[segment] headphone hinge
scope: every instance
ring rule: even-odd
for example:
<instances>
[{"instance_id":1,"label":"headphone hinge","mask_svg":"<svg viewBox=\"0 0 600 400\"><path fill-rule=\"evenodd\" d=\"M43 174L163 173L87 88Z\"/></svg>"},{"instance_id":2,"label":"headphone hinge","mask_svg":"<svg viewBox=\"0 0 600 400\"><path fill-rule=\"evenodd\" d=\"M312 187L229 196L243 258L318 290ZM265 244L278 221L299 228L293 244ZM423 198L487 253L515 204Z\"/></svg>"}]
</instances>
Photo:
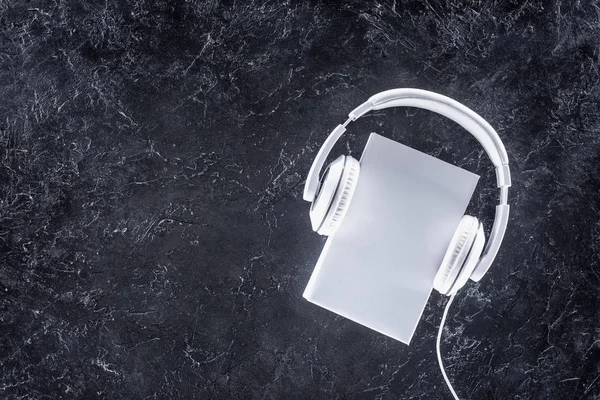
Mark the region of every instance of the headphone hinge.
<instances>
[{"instance_id":1,"label":"headphone hinge","mask_svg":"<svg viewBox=\"0 0 600 400\"><path fill-rule=\"evenodd\" d=\"M372 107L372 105L368 100L357 107L348 114L349 118L353 121L354 121L362 116L366 113L370 111Z\"/></svg>"},{"instance_id":2,"label":"headphone hinge","mask_svg":"<svg viewBox=\"0 0 600 400\"><path fill-rule=\"evenodd\" d=\"M503 164L495 168L496 177L497 181L497 187L501 188L504 187L510 187L511 185L511 179L510 170L508 164Z\"/></svg>"}]
</instances>

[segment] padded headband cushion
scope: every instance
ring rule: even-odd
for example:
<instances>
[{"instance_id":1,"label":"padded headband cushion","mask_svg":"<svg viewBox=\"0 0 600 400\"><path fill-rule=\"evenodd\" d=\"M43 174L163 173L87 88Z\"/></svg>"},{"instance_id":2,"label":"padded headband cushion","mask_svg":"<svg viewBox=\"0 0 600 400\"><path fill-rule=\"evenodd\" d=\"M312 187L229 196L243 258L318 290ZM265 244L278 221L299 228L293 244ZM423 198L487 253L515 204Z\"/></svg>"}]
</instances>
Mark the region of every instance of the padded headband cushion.
<instances>
[{"instance_id":1,"label":"padded headband cushion","mask_svg":"<svg viewBox=\"0 0 600 400\"><path fill-rule=\"evenodd\" d=\"M378 110L393 107L414 107L429 110L452 120L460 125L475 137L485 150L494 165L499 168L504 164L508 164L508 157L504 146L497 133L489 123L476 113L462 104L450 98L437 93L418 89L404 88L385 91L374 95L365 103L370 105L369 109Z\"/></svg>"}]
</instances>

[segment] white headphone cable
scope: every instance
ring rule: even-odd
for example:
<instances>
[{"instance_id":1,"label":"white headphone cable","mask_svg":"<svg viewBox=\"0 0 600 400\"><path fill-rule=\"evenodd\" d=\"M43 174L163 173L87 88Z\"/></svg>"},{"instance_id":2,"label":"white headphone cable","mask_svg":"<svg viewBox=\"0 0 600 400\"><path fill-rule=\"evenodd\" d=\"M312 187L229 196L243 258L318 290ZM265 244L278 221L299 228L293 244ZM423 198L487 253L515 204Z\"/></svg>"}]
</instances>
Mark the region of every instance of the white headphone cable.
<instances>
[{"instance_id":1,"label":"white headphone cable","mask_svg":"<svg viewBox=\"0 0 600 400\"><path fill-rule=\"evenodd\" d=\"M450 306L456 294L457 293L453 293L450 297L445 307L440 324L437 337L436 346L437 357L440 368L444 379L447 385L455 400L460 400L453 388L446 374L442 361L440 349L440 345L443 329Z\"/></svg>"}]
</instances>

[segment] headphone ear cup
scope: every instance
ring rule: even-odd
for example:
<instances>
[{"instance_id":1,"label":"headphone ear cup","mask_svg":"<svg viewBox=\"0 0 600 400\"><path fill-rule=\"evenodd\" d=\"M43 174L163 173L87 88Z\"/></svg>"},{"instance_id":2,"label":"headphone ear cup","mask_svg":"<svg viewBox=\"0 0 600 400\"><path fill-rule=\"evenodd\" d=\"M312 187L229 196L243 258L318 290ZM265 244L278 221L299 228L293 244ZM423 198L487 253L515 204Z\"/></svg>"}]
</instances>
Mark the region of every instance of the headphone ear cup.
<instances>
[{"instance_id":1,"label":"headphone ear cup","mask_svg":"<svg viewBox=\"0 0 600 400\"><path fill-rule=\"evenodd\" d=\"M477 218L465 214L462 218L452 238L441 265L434 279L433 286L436 290L443 294L448 294L453 287L465 263L467 257L476 238L479 225Z\"/></svg>"},{"instance_id":2,"label":"headphone ear cup","mask_svg":"<svg viewBox=\"0 0 600 400\"><path fill-rule=\"evenodd\" d=\"M330 210L342 178L344 174L345 156L340 156L329 165L323 175L317 189L314 200L312 202L310 210L310 217L312 228L313 230L318 232L327 216Z\"/></svg>"},{"instance_id":3,"label":"headphone ear cup","mask_svg":"<svg viewBox=\"0 0 600 400\"><path fill-rule=\"evenodd\" d=\"M462 268L458 277L448 293L450 295L455 293L464 286L477 266L483 252L485 243L486 242L483 228L483 224L479 221L475 239Z\"/></svg>"},{"instance_id":4,"label":"headphone ear cup","mask_svg":"<svg viewBox=\"0 0 600 400\"><path fill-rule=\"evenodd\" d=\"M360 172L360 164L357 160L350 156L345 156L343 173L338 185L336 192L328 212L324 219L322 224L318 231L319 234L328 236L333 234L340 225L344 218L350 205L352 199L357 185Z\"/></svg>"}]
</instances>

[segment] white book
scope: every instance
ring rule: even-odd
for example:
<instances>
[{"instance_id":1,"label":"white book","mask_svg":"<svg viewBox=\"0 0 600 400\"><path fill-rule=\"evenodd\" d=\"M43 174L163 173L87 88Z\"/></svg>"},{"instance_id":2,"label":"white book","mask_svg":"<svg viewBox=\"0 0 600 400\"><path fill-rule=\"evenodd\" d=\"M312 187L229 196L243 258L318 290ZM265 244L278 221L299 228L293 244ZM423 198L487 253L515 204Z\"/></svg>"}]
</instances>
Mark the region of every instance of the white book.
<instances>
[{"instance_id":1,"label":"white book","mask_svg":"<svg viewBox=\"0 0 600 400\"><path fill-rule=\"evenodd\" d=\"M306 299L320 306L404 343L409 344L433 287L433 280L456 228L465 211L480 176L376 134L372 133L362 154L359 181L347 213L336 233L328 238L304 293Z\"/></svg>"}]
</instances>

